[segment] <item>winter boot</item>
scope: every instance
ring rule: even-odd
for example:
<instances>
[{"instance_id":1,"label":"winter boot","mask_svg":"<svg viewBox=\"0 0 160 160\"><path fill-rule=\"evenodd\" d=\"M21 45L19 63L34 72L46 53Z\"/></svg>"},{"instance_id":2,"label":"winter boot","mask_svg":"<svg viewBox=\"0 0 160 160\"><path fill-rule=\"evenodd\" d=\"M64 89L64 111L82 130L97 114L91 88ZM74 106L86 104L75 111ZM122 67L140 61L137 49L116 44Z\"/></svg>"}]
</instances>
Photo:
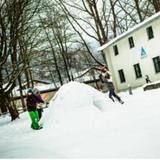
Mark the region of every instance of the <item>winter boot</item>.
<instances>
[{"instance_id":1,"label":"winter boot","mask_svg":"<svg viewBox=\"0 0 160 160\"><path fill-rule=\"evenodd\" d=\"M123 104L125 103L121 100L120 99L119 103Z\"/></svg>"}]
</instances>

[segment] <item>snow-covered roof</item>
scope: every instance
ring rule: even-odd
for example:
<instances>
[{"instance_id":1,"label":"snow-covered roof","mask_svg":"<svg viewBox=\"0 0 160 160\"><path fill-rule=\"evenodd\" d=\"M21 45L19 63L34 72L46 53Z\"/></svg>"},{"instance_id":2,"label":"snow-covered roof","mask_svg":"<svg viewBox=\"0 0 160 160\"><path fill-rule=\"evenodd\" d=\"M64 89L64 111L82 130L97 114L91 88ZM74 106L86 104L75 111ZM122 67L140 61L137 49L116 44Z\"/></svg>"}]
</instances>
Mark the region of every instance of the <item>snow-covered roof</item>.
<instances>
[{"instance_id":1,"label":"snow-covered roof","mask_svg":"<svg viewBox=\"0 0 160 160\"><path fill-rule=\"evenodd\" d=\"M120 40L126 36L137 30L147 24L155 20L156 19L160 18L160 12L157 13L152 16L148 18L142 22L136 25L132 28L120 35L113 39L107 43L98 48L98 51L104 50L106 48Z\"/></svg>"}]
</instances>

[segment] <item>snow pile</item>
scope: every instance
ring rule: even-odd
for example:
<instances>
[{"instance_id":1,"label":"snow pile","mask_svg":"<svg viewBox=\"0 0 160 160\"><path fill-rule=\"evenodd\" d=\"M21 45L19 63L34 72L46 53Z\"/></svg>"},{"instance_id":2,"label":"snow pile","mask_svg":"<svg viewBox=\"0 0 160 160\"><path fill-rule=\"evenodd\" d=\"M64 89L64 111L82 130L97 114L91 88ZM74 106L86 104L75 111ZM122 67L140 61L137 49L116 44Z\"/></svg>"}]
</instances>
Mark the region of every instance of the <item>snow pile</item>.
<instances>
[{"instance_id":1,"label":"snow pile","mask_svg":"<svg viewBox=\"0 0 160 160\"><path fill-rule=\"evenodd\" d=\"M46 127L48 125L50 128L50 125L57 122L59 127L61 123L63 127L67 125L68 125L76 127L77 125L78 129L80 124L80 127L81 125L84 120L85 126L83 124L83 130L85 127L88 128L91 126L93 127L93 124L99 114L101 114L101 111L106 111L109 106L108 102L107 104L107 99L104 95L104 94L86 84L75 82L69 82L61 87L51 101L49 107L48 112L42 121Z\"/></svg>"},{"instance_id":2,"label":"snow pile","mask_svg":"<svg viewBox=\"0 0 160 160\"><path fill-rule=\"evenodd\" d=\"M70 82L62 86L57 93L55 97L53 97L52 101L52 105L55 103L59 103L57 104L64 107L62 108L66 111L67 110L72 110L72 109L84 107L91 106L98 107L96 108L102 109L106 106L103 105L107 105L106 100L103 93L102 93L90 86L83 83L74 82ZM57 107L59 108L58 105Z\"/></svg>"},{"instance_id":3,"label":"snow pile","mask_svg":"<svg viewBox=\"0 0 160 160\"><path fill-rule=\"evenodd\" d=\"M40 130L32 130L30 127L30 119L27 112L20 114L20 118L10 123L10 117L7 115L0 117L0 158L14 158L19 159L26 158L31 159L35 158L40 159L44 158L46 159L50 158L54 159L61 158L70 159L68 158L81 159L83 158L88 159L92 158L97 159L119 159L117 158L126 159L149 159L160 158L160 137L159 139L160 131L160 98L159 100L160 89L151 90L144 92L141 87L133 91L133 95L129 95L128 92L118 93L126 103L122 105L117 102L113 103L106 95L106 99L102 94L91 87L78 83L72 82L63 86L58 92L50 104L49 108L45 109L43 113L44 128ZM102 113L102 108L107 111ZM100 98L104 102L99 102ZM98 108L102 107L101 110ZM99 104L97 109L97 104Z\"/></svg>"}]
</instances>

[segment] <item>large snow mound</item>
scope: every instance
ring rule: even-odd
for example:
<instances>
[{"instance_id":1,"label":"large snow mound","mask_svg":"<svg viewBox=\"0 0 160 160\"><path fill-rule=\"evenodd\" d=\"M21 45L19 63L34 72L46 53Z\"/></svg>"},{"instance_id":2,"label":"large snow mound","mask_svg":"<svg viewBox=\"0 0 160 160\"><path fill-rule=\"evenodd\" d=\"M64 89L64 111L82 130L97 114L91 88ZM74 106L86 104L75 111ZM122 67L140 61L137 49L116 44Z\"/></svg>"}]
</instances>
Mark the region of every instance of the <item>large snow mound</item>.
<instances>
[{"instance_id":1,"label":"large snow mound","mask_svg":"<svg viewBox=\"0 0 160 160\"><path fill-rule=\"evenodd\" d=\"M77 126L81 125L83 120L85 124L86 122L86 127L90 126L96 118L101 112L106 110L109 106L107 99L104 94L100 92L92 87L83 83L75 82L70 82L68 83L63 85L52 99L49 106L48 112L44 118L42 120L45 126L49 126L49 127L53 124L57 123L59 127L61 123L63 125L61 126L68 125L72 125Z\"/></svg>"},{"instance_id":2,"label":"large snow mound","mask_svg":"<svg viewBox=\"0 0 160 160\"><path fill-rule=\"evenodd\" d=\"M62 105L64 110L71 110L76 108L87 107L85 106L90 106L95 105L93 106L100 108L98 109L103 109L104 105L107 105L106 104L106 99L102 93L90 86L83 83L73 82L69 82L61 87L57 93L55 97L53 97L52 102L57 103L59 104L57 105ZM105 101L105 104L104 103ZM53 103L52 104L53 106Z\"/></svg>"}]
</instances>

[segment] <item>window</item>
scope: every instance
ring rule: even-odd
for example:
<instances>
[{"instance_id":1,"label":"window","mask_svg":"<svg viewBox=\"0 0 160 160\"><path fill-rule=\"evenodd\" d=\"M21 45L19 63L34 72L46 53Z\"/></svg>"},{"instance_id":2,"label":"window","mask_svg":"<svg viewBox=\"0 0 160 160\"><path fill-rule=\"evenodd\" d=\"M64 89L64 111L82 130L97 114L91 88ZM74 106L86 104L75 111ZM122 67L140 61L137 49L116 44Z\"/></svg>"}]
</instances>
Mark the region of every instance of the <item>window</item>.
<instances>
[{"instance_id":1,"label":"window","mask_svg":"<svg viewBox=\"0 0 160 160\"><path fill-rule=\"evenodd\" d=\"M154 36L152 26L151 26L146 29L148 37L148 39L150 39L154 38Z\"/></svg>"},{"instance_id":2,"label":"window","mask_svg":"<svg viewBox=\"0 0 160 160\"><path fill-rule=\"evenodd\" d=\"M119 54L117 45L113 46L113 48L115 56Z\"/></svg>"},{"instance_id":3,"label":"window","mask_svg":"<svg viewBox=\"0 0 160 160\"><path fill-rule=\"evenodd\" d=\"M126 82L124 74L123 69L119 70L118 69L120 80L121 84L122 83Z\"/></svg>"},{"instance_id":4,"label":"window","mask_svg":"<svg viewBox=\"0 0 160 160\"><path fill-rule=\"evenodd\" d=\"M140 70L140 65L138 64L133 65L134 67L136 78L141 78L142 77L141 68Z\"/></svg>"},{"instance_id":5,"label":"window","mask_svg":"<svg viewBox=\"0 0 160 160\"><path fill-rule=\"evenodd\" d=\"M129 37L128 39L130 48L133 48L134 46L134 42L133 37Z\"/></svg>"},{"instance_id":6,"label":"window","mask_svg":"<svg viewBox=\"0 0 160 160\"><path fill-rule=\"evenodd\" d=\"M154 57L153 60L155 71L156 73L160 72L160 57L158 56L156 57Z\"/></svg>"}]
</instances>

